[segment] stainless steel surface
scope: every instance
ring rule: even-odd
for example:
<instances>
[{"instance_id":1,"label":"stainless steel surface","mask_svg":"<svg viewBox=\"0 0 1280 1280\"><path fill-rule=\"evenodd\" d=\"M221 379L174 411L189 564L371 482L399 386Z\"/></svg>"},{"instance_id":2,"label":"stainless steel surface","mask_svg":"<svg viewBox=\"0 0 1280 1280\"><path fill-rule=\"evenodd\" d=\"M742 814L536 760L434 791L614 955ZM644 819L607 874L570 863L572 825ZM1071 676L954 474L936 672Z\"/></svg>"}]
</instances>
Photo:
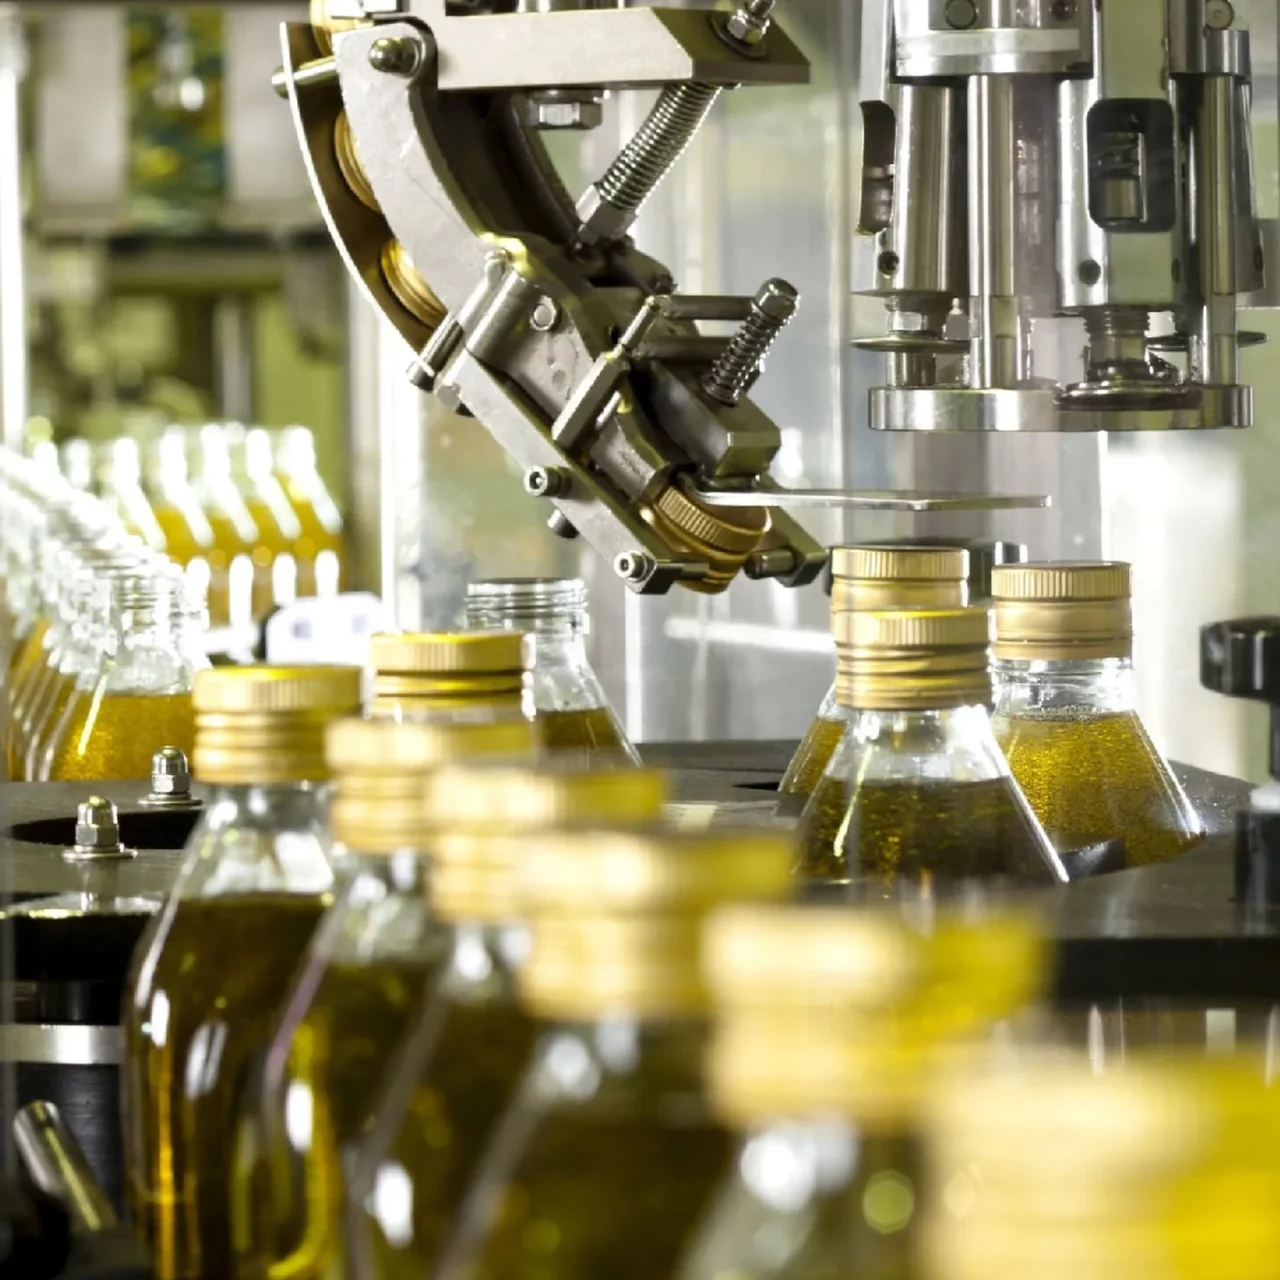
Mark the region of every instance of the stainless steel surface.
<instances>
[{"instance_id":1,"label":"stainless steel surface","mask_svg":"<svg viewBox=\"0 0 1280 1280\"><path fill-rule=\"evenodd\" d=\"M800 490L774 488L769 490L744 492L700 490L696 495L707 506L726 508L762 506L787 508L824 507L847 507L868 510L912 512L984 511L1023 509L1044 509L1052 504L1047 495L1011 495L943 493L915 493L908 491L861 491L812 489Z\"/></svg>"},{"instance_id":2,"label":"stainless steel surface","mask_svg":"<svg viewBox=\"0 0 1280 1280\"><path fill-rule=\"evenodd\" d=\"M123 1059L123 1030L117 1026L96 1026L65 1024L8 1024L0 1027L0 1064L18 1063L92 1066L119 1065Z\"/></svg>"},{"instance_id":3,"label":"stainless steel surface","mask_svg":"<svg viewBox=\"0 0 1280 1280\"><path fill-rule=\"evenodd\" d=\"M26 1172L38 1188L64 1205L70 1215L73 1230L79 1233L92 1233L114 1227L119 1220L114 1208L97 1180L79 1144L69 1131L57 1107L48 1101L34 1101L22 1107L13 1120L14 1139Z\"/></svg>"}]
</instances>

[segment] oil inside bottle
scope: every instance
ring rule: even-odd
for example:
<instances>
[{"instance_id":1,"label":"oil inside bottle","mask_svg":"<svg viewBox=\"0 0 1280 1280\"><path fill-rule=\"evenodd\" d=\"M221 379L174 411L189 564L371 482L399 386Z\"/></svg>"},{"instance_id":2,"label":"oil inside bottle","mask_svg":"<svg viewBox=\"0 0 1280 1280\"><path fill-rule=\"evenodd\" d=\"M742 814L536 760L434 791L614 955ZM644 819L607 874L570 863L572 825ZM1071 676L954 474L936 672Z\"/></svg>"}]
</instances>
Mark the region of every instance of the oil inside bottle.
<instances>
[{"instance_id":1,"label":"oil inside bottle","mask_svg":"<svg viewBox=\"0 0 1280 1280\"><path fill-rule=\"evenodd\" d=\"M533 1047L536 1023L517 1003L508 973L504 982L499 961L494 980L477 982L452 973L424 1007L394 1065L391 1089L379 1113L395 1131L383 1139L375 1128L373 1160L358 1162L353 1184L359 1199L352 1244L359 1261L356 1273L386 1280L417 1280L435 1267L484 1149L524 1070ZM395 1184L386 1171L403 1171L413 1188L409 1204L385 1190Z\"/></svg>"},{"instance_id":2,"label":"oil inside bottle","mask_svg":"<svg viewBox=\"0 0 1280 1280\"><path fill-rule=\"evenodd\" d=\"M267 1108L272 1122L284 1121L285 1132L265 1132L265 1161L255 1160L252 1146L234 1170L237 1232L237 1275L258 1276L265 1261L269 1272L282 1271L301 1280L341 1275L346 1262L342 1229L345 1186L344 1168L353 1158L353 1147L372 1121L372 1109L388 1060L405 1034L406 1024L439 968L425 955L420 963L386 961L367 966L334 963L326 968L312 1001L292 1035L283 1082L272 1082L271 1095L288 1100L304 1096L310 1101L306 1120L278 1115L276 1106ZM256 1178L269 1178L268 1194L256 1195ZM270 1221L261 1221L261 1206L269 1206Z\"/></svg>"},{"instance_id":3,"label":"oil inside bottle","mask_svg":"<svg viewBox=\"0 0 1280 1280\"><path fill-rule=\"evenodd\" d=\"M605 706L584 709L536 711L535 724L540 744L551 752L578 751L626 756L628 750L613 713Z\"/></svg>"},{"instance_id":4,"label":"oil inside bottle","mask_svg":"<svg viewBox=\"0 0 1280 1280\"><path fill-rule=\"evenodd\" d=\"M1127 865L1142 865L1178 855L1199 841L1201 830L1199 819L1158 753L1136 712L1063 708L1013 716L993 715L993 728L1020 788L1058 849L1077 849L1122 835Z\"/></svg>"},{"instance_id":5,"label":"oil inside bottle","mask_svg":"<svg viewBox=\"0 0 1280 1280\"><path fill-rule=\"evenodd\" d=\"M158 1280L223 1280L231 1274L228 1192L233 1120L255 1057L270 1040L293 972L328 902L327 896L278 893L179 900L168 908L151 940L139 947L129 985L133 995L125 1011L125 1099L145 1100L141 1114L126 1116L130 1208L151 1251Z\"/></svg>"},{"instance_id":6,"label":"oil inside bottle","mask_svg":"<svg viewBox=\"0 0 1280 1280\"><path fill-rule=\"evenodd\" d=\"M833 715L828 716L820 714L812 723L790 763L779 785L779 792L784 795L807 797L815 790L844 733L846 721Z\"/></svg>"},{"instance_id":7,"label":"oil inside bottle","mask_svg":"<svg viewBox=\"0 0 1280 1280\"><path fill-rule=\"evenodd\" d=\"M49 736L39 780L91 780L112 778L129 779L150 777L152 755L163 745L175 746L190 755L194 745L194 718L191 693L155 694L104 693L101 679L96 687L79 686L70 693Z\"/></svg>"},{"instance_id":8,"label":"oil inside bottle","mask_svg":"<svg viewBox=\"0 0 1280 1280\"><path fill-rule=\"evenodd\" d=\"M616 1058L605 1034L593 1043L592 1033L565 1029L547 1032L533 1068L563 1087L540 1115L537 1102L519 1097L500 1123L503 1134L523 1128L527 1137L514 1153L494 1142L472 1188L472 1197L492 1195L496 1218L470 1248L466 1247L472 1204L460 1217L447 1257L461 1256L468 1280L523 1280L536 1275L574 1280L646 1280L675 1274L695 1227L705 1213L731 1157L732 1137L709 1113L700 1095L702 1034L692 1026L647 1024L631 1030L633 1052ZM578 1068L583 1074L568 1082L560 1073ZM527 1108L527 1127L515 1119ZM497 1169L508 1155L513 1157L507 1168Z\"/></svg>"},{"instance_id":9,"label":"oil inside bottle","mask_svg":"<svg viewBox=\"0 0 1280 1280\"><path fill-rule=\"evenodd\" d=\"M1048 881L1051 877L1042 857L1035 819L1011 778L997 777L972 782L937 779L861 780L852 791L841 777L827 777L820 783L807 807L800 831L802 872L811 878L842 882L864 878L889 882L928 875L951 880L1007 877Z\"/></svg>"}]
</instances>

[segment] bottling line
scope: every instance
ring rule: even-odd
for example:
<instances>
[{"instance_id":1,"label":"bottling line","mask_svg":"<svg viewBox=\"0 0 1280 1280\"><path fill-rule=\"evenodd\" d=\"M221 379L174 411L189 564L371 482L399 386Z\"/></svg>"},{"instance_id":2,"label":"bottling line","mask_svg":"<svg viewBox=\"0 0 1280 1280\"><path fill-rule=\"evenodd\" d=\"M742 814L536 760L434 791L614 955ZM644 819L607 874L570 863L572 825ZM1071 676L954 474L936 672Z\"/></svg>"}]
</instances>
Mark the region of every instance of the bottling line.
<instances>
[{"instance_id":1,"label":"bottling line","mask_svg":"<svg viewBox=\"0 0 1280 1280\"><path fill-rule=\"evenodd\" d=\"M0 450L0 570L6 777L0 785L0 1040L6 1156L35 1184L13 1192L13 1274L226 1277L643 1277L1010 1276L1063 1250L1088 1274L1218 1276L1196 1242L1230 1239L1244 1275L1278 1274L1262 1221L1280 1176L1268 1160L1280 962L1280 618L1257 615L1154 619L1138 584L1157 566L1110 555L1103 436L1133 465L1201 434L1268 427L1243 354L1265 342L1278 221L1258 212L1277 161L1253 153L1274 131L1275 10L1263 0L901 0L632 4L585 0L315 0L281 9L270 87L377 358L379 592L393 627L368 639L368 671L325 663L343 597L321 619L311 667L264 666L201 643L206 592L231 619L285 603L251 533L240 540L246 606L213 539L186 558L21 449ZM733 251L660 207L684 165L712 173L683 205L695 224L714 200L720 115L745 112L748 154L761 103L829 74L832 60L854 71L839 88L842 163L807 175L843 211L816 236L768 222L786 178L751 172L746 287L713 292L704 258ZM455 590L426 482L422 414L497 444L482 488L512 464L525 502L581 576L526 576L492 563ZM1168 760L1156 744L1162 712L1135 693L1134 639L1160 626L1208 691L1269 707L1267 782ZM313 588L338 561L342 530L307 447L308 509L254 428L247 493L297 516L298 532L272 551ZM1038 1144L1115 1191L1134 1228L1083 1196L1075 1237L1048 1210L1054 1161L1030 1159ZM804 361L835 369L834 466L797 461L795 414L820 404ZM943 1085L950 1047L989 1040L1022 1054L1024 1037L1053 1047ZM769 260L783 235L837 267L812 299ZM782 137L799 152L820 132L791 98ZM1230 1137L1197 1147L1181 1117L1203 1115ZM651 1124L647 1089L692 1109ZM980 1168L990 1188L942 1182L940 1170ZM1245 1163L1256 1179L1215 1218ZM1078 1121L1106 1107L1121 1138ZM499 539L511 561L539 529ZM1126 1164L1124 1136L1161 1158ZM812 301L827 319L794 345Z\"/></svg>"}]
</instances>

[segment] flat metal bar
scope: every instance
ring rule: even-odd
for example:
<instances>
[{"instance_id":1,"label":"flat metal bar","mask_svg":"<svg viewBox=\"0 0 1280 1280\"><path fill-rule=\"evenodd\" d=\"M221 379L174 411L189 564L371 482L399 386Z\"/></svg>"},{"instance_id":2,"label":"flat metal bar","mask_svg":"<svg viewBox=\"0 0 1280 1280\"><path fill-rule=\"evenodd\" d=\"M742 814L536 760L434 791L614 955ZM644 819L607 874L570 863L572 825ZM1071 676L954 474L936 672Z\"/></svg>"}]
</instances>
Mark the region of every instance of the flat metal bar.
<instances>
[{"instance_id":1,"label":"flat metal bar","mask_svg":"<svg viewBox=\"0 0 1280 1280\"><path fill-rule=\"evenodd\" d=\"M699 502L712 507L851 507L857 509L913 512L1030 509L1044 509L1053 505L1049 495L971 494L883 490L804 489L800 490L776 488L766 491L693 491L692 496Z\"/></svg>"},{"instance_id":2,"label":"flat metal bar","mask_svg":"<svg viewBox=\"0 0 1280 1280\"><path fill-rule=\"evenodd\" d=\"M95 1233L116 1226L119 1220L105 1192L98 1182L81 1147L66 1126L56 1105L45 1101L36 1101L23 1106L13 1122L14 1139L26 1171L39 1189L59 1201L68 1210L77 1233Z\"/></svg>"}]
</instances>

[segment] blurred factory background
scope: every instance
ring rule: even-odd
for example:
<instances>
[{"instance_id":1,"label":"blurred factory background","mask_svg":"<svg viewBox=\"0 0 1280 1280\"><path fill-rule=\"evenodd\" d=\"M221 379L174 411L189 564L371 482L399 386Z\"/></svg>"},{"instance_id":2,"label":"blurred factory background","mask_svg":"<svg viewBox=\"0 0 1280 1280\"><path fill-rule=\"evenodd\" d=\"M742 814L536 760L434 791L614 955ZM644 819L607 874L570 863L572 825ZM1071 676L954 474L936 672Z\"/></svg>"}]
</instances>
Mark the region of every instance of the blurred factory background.
<instances>
[{"instance_id":1,"label":"blurred factory background","mask_svg":"<svg viewBox=\"0 0 1280 1280\"><path fill-rule=\"evenodd\" d=\"M0 156L21 156L21 175L0 171L0 400L5 441L45 453L110 493L136 486L157 515L178 470L198 489L226 471L244 504L271 509L278 484L302 530L258 555L253 609L291 594L355 587L382 593L404 628L452 622L472 577L581 574L592 590L594 662L633 739L783 737L800 735L832 677L825 595L741 580L722 596L633 597L590 551L557 539L544 527L545 508L523 494L518 470L476 422L454 416L405 381L409 350L349 286L311 197L287 111L271 89L282 20L304 17L305 4L134 6L97 3L0 7ZM1142 713L1168 754L1190 763L1252 777L1265 776L1263 710L1201 691L1196 666L1198 624L1237 613L1280 610L1280 366L1267 346L1242 353L1242 380L1256 387L1257 425L1245 432L1184 436L960 438L873 435L865 425L865 394L878 358L851 350L863 303L850 294L860 136L858 7L827 0L785 0L781 16L814 65L811 85L724 96L682 162L645 208L634 234L693 293L750 293L764 275L784 275L802 290L801 312L776 349L755 395L786 431L776 475L786 484L983 489L1052 494L1053 510L962 517L804 516L824 540L958 534L1019 539L1036 558L1108 555L1133 560ZM1274 14L1259 14L1253 33L1258 214L1280 215ZM550 138L571 190L601 171L650 106L647 94L611 98L600 130ZM1268 312L1256 313L1247 327L1280 332ZM211 580L236 560L236 549L210 566ZM289 573L272 570L276 556L292 556Z\"/></svg>"}]
</instances>

